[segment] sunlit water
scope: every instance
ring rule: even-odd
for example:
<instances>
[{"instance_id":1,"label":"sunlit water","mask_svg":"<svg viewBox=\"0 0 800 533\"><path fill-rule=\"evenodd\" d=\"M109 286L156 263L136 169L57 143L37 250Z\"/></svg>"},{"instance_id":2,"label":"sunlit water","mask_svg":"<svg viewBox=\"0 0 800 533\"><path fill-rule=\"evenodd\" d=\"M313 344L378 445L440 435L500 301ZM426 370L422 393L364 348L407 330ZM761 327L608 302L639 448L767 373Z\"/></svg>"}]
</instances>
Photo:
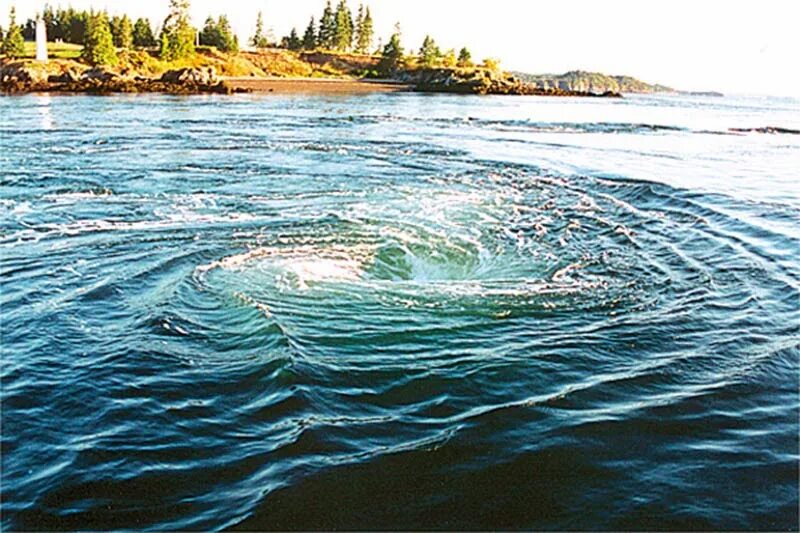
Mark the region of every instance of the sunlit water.
<instances>
[{"instance_id":1,"label":"sunlit water","mask_svg":"<svg viewBox=\"0 0 800 533\"><path fill-rule=\"evenodd\" d=\"M342 97L27 96L0 98L0 222L2 350L2 525L4 529L547 528L797 529L800 301L800 135L732 134L728 128L775 126L800 129L798 100L632 97L622 100L425 96L409 94Z\"/></svg>"}]
</instances>

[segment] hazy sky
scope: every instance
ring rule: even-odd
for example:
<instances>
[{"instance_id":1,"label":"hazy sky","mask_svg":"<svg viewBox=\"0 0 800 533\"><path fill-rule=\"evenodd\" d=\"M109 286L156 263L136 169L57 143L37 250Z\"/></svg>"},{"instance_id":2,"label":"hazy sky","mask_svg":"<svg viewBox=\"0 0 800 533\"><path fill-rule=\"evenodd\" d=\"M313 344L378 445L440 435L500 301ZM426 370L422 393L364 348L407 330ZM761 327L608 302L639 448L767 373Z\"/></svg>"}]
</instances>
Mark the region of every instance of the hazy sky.
<instances>
[{"instance_id":1,"label":"hazy sky","mask_svg":"<svg viewBox=\"0 0 800 533\"><path fill-rule=\"evenodd\" d=\"M570 0L566 1L504 0L369 0L378 36L385 40L396 21L401 23L405 48L418 49L425 34L430 32L443 49L469 45L475 58L499 57L504 68L539 73L558 73L574 69L593 70L613 74L626 74L688 90L714 89L731 92L773 94L800 96L799 41L800 0L721 1L713 0L670 0L662 2L627 0ZM192 0L193 23L200 26L207 15L227 14L243 43L252 33L257 11L263 10L266 24L279 36L287 34L293 25L302 33L310 15L320 16L325 0ZM147 16L157 25L165 17L169 0L51 0L52 5L104 8L113 13ZM41 0L0 0L0 24L6 27L8 9L13 3L21 20L33 16L46 3ZM354 12L357 0L348 0Z\"/></svg>"}]
</instances>

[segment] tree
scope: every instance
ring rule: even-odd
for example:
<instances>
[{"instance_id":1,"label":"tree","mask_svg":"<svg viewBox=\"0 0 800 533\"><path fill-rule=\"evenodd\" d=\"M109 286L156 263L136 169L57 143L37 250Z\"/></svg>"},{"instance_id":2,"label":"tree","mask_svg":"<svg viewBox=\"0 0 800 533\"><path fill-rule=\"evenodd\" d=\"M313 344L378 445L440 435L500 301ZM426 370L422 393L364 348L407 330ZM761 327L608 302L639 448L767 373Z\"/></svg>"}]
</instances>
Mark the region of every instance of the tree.
<instances>
[{"instance_id":1,"label":"tree","mask_svg":"<svg viewBox=\"0 0 800 533\"><path fill-rule=\"evenodd\" d=\"M457 66L457 57L454 49L450 49L442 56L441 61L442 65L447 68L453 68Z\"/></svg>"},{"instance_id":2,"label":"tree","mask_svg":"<svg viewBox=\"0 0 800 533\"><path fill-rule=\"evenodd\" d=\"M308 50L313 50L317 47L316 26L315 21L313 16L312 16L304 34L302 45L303 49Z\"/></svg>"},{"instance_id":3,"label":"tree","mask_svg":"<svg viewBox=\"0 0 800 533\"><path fill-rule=\"evenodd\" d=\"M71 8L68 8L67 13L68 20L66 23L66 41L75 44L81 44L85 41L86 28L89 15L86 11L77 12Z\"/></svg>"},{"instance_id":4,"label":"tree","mask_svg":"<svg viewBox=\"0 0 800 533\"><path fill-rule=\"evenodd\" d=\"M36 20L32 19L28 19L22 28L22 33L24 41L35 41L36 31Z\"/></svg>"},{"instance_id":5,"label":"tree","mask_svg":"<svg viewBox=\"0 0 800 533\"><path fill-rule=\"evenodd\" d=\"M328 0L321 19L320 23L318 41L318 45L323 48L330 49L334 49L337 29L337 18L332 9L330 0Z\"/></svg>"},{"instance_id":6,"label":"tree","mask_svg":"<svg viewBox=\"0 0 800 533\"><path fill-rule=\"evenodd\" d=\"M0 51L9 58L18 58L24 55L24 39L22 33L22 29L16 23L16 14L14 6L10 7L9 20L9 27L5 34Z\"/></svg>"},{"instance_id":7,"label":"tree","mask_svg":"<svg viewBox=\"0 0 800 533\"><path fill-rule=\"evenodd\" d=\"M353 32L354 26L351 12L346 3L346 0L340 0L337 6L336 15L336 26L334 42L335 48L340 51L347 51L352 48L353 38Z\"/></svg>"},{"instance_id":8,"label":"tree","mask_svg":"<svg viewBox=\"0 0 800 533\"><path fill-rule=\"evenodd\" d=\"M82 58L92 65L116 65L118 60L109 23L108 18L105 12L92 12L88 17Z\"/></svg>"},{"instance_id":9,"label":"tree","mask_svg":"<svg viewBox=\"0 0 800 533\"><path fill-rule=\"evenodd\" d=\"M466 68L473 66L472 57L470 51L464 46L460 51L458 56L457 63L459 67Z\"/></svg>"},{"instance_id":10,"label":"tree","mask_svg":"<svg viewBox=\"0 0 800 533\"><path fill-rule=\"evenodd\" d=\"M123 15L122 17L116 16L112 18L110 24L114 45L119 48L128 49L132 48L133 44L133 29L130 20L127 15Z\"/></svg>"},{"instance_id":11,"label":"tree","mask_svg":"<svg viewBox=\"0 0 800 533\"><path fill-rule=\"evenodd\" d=\"M481 66L486 69L492 71L499 71L500 60L494 58L485 58Z\"/></svg>"},{"instance_id":12,"label":"tree","mask_svg":"<svg viewBox=\"0 0 800 533\"><path fill-rule=\"evenodd\" d=\"M156 46L156 40L152 28L148 19L140 18L135 21L133 32L133 46L141 48L147 48Z\"/></svg>"},{"instance_id":13,"label":"tree","mask_svg":"<svg viewBox=\"0 0 800 533\"><path fill-rule=\"evenodd\" d=\"M202 46L217 46L219 39L219 34L216 21L209 15L206 20L202 29L199 34L199 44Z\"/></svg>"},{"instance_id":14,"label":"tree","mask_svg":"<svg viewBox=\"0 0 800 533\"><path fill-rule=\"evenodd\" d=\"M47 40L53 42L59 39L63 39L63 32L61 28L60 20L58 15L49 4L45 4L41 17L45 25Z\"/></svg>"},{"instance_id":15,"label":"tree","mask_svg":"<svg viewBox=\"0 0 800 533\"><path fill-rule=\"evenodd\" d=\"M394 74L402 64L404 52L401 42L401 35L398 23L389 41L383 49L381 60L379 64L379 70L383 73L389 75Z\"/></svg>"},{"instance_id":16,"label":"tree","mask_svg":"<svg viewBox=\"0 0 800 533\"><path fill-rule=\"evenodd\" d=\"M195 29L191 26L189 15L189 0L170 0L170 12L164 22L161 37L161 45L160 54L162 58L167 61L179 60L185 58L194 54L195 50L194 44L195 38Z\"/></svg>"},{"instance_id":17,"label":"tree","mask_svg":"<svg viewBox=\"0 0 800 533\"><path fill-rule=\"evenodd\" d=\"M374 35L373 22L369 7L367 6L362 15L362 8L360 5L359 10L359 22L357 25L356 46L357 52L364 54L369 53L373 41Z\"/></svg>"},{"instance_id":18,"label":"tree","mask_svg":"<svg viewBox=\"0 0 800 533\"><path fill-rule=\"evenodd\" d=\"M2 26L0 26L0 47L2 44L3 39L4 41L4 31Z\"/></svg>"},{"instance_id":19,"label":"tree","mask_svg":"<svg viewBox=\"0 0 800 533\"><path fill-rule=\"evenodd\" d=\"M287 38L286 43L286 48L295 51L300 50L302 43L295 28L292 28L290 34Z\"/></svg>"},{"instance_id":20,"label":"tree","mask_svg":"<svg viewBox=\"0 0 800 533\"><path fill-rule=\"evenodd\" d=\"M259 11L257 16L255 32L250 41L250 43L253 47L260 48L265 48L269 46L268 40L264 32L263 15L261 11Z\"/></svg>"},{"instance_id":21,"label":"tree","mask_svg":"<svg viewBox=\"0 0 800 533\"><path fill-rule=\"evenodd\" d=\"M201 45L215 47L222 51L229 52L234 52L238 51L238 39L232 31L229 21L225 15L220 15L216 21L210 16L206 19L204 27L199 36L199 41Z\"/></svg>"},{"instance_id":22,"label":"tree","mask_svg":"<svg viewBox=\"0 0 800 533\"><path fill-rule=\"evenodd\" d=\"M420 49L419 54L422 66L427 67L434 67L441 57L441 52L435 42L430 36L426 36Z\"/></svg>"}]
</instances>

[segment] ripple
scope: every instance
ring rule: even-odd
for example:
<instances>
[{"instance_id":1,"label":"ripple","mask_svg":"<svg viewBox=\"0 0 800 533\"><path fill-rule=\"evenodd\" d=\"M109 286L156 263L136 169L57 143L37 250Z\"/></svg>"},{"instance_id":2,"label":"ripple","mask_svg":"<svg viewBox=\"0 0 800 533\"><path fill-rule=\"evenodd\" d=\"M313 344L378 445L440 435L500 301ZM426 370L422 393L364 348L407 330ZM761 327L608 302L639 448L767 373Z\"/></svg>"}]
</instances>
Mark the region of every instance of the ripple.
<instances>
[{"instance_id":1,"label":"ripple","mask_svg":"<svg viewBox=\"0 0 800 533\"><path fill-rule=\"evenodd\" d=\"M11 106L0 137L6 172L0 205L4 529L519 529L796 529L800 268L800 215L783 160L797 148L789 136L703 135L751 120L780 125L787 110L646 97L611 103L380 95L356 99L143 97L19 99L20 109L49 106L52 130ZM716 177L677 187L673 175L691 181L698 161L688 138L708 141L715 154L701 161ZM735 185L745 164L773 190L769 201ZM615 170L597 171L597 159Z\"/></svg>"}]
</instances>

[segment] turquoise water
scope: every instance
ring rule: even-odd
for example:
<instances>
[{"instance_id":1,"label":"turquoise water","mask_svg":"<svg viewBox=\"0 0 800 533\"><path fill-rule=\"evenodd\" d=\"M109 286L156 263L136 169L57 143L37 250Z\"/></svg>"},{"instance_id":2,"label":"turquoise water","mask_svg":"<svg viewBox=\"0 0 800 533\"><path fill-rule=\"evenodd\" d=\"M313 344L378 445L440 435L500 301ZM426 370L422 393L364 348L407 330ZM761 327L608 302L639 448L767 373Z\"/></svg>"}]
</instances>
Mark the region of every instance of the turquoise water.
<instances>
[{"instance_id":1,"label":"turquoise water","mask_svg":"<svg viewBox=\"0 0 800 533\"><path fill-rule=\"evenodd\" d=\"M2 529L312 529L316 528L735 529L797 529L800 391L800 135L729 132L729 128L776 126L800 129L798 99L634 97L619 100L382 95L344 97L25 96L0 98L0 316L2 323Z\"/></svg>"}]
</instances>

